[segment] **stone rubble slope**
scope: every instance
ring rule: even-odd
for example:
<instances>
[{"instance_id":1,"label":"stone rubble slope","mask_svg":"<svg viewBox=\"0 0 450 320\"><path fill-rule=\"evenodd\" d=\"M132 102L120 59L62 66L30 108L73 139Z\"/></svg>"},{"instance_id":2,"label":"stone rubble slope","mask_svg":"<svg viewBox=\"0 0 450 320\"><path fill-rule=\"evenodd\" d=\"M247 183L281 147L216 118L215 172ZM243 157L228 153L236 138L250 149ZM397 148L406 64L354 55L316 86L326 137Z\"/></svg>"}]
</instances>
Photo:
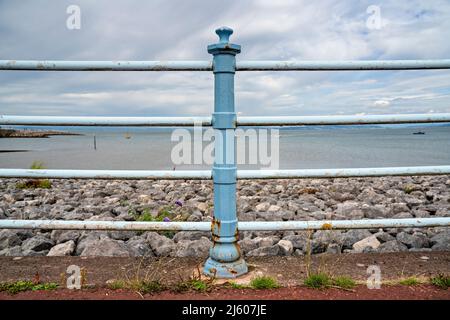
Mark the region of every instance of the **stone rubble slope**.
<instances>
[{"instance_id":1,"label":"stone rubble slope","mask_svg":"<svg viewBox=\"0 0 450 320\"><path fill-rule=\"evenodd\" d=\"M450 217L450 176L427 176L422 177L398 177L330 179L260 180L244 180L238 182L238 199L237 208L240 221L350 220L354 219ZM0 219L33 219L129 221L140 220L144 217L157 220L164 216L171 221L212 221L212 181L174 181L52 180L52 189L17 189L16 184L23 181L18 179L0 179ZM131 257L139 256L207 257L212 243L209 232L165 232L30 230L0 230L0 256L58 256L62 255ZM433 228L416 228L357 230L339 231L335 230L267 232L240 232L239 243L244 256L304 255L308 253L387 252L412 251L450 251L450 230L446 227Z\"/></svg>"}]
</instances>

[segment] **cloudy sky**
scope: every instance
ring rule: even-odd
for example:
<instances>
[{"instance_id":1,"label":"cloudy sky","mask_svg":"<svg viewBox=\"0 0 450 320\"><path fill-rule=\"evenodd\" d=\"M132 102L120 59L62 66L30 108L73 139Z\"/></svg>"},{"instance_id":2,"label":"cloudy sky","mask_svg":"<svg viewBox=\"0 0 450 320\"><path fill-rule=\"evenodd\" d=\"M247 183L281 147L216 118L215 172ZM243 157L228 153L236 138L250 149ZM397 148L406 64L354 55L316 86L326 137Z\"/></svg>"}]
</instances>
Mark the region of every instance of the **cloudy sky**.
<instances>
[{"instance_id":1,"label":"cloudy sky","mask_svg":"<svg viewBox=\"0 0 450 320\"><path fill-rule=\"evenodd\" d=\"M228 26L234 29L232 42L242 45L242 53L236 58L244 60L433 59L450 58L450 0L356 1L279 1L209 1L73 0L69 1L41 0L0 0L0 60L16 59L41 60L210 60L205 46L218 41L214 31L217 27ZM211 72L46 72L0 71L0 114L15 115L108 115L112 116L209 115L213 107L213 77ZM450 70L429 71L315 72L239 72L236 76L236 108L242 115L316 115L450 112ZM81 10L81 30L70 30L65 26L69 15L66 11L69 5L78 5ZM381 18L378 25L373 25L374 11L368 10L371 5L378 6Z\"/></svg>"}]
</instances>

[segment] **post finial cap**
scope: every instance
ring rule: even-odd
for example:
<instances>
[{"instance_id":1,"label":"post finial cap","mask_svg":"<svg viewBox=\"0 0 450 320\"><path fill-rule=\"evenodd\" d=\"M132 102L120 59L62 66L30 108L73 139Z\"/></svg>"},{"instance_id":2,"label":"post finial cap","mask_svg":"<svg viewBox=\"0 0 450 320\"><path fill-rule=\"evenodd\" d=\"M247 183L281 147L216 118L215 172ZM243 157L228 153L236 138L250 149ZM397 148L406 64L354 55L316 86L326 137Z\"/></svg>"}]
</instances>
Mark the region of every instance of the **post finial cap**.
<instances>
[{"instance_id":1,"label":"post finial cap","mask_svg":"<svg viewBox=\"0 0 450 320\"><path fill-rule=\"evenodd\" d=\"M230 36L233 32L233 30L231 28L227 27L221 27L215 30L216 33L219 37L219 42L222 43L228 43L229 41Z\"/></svg>"}]
</instances>

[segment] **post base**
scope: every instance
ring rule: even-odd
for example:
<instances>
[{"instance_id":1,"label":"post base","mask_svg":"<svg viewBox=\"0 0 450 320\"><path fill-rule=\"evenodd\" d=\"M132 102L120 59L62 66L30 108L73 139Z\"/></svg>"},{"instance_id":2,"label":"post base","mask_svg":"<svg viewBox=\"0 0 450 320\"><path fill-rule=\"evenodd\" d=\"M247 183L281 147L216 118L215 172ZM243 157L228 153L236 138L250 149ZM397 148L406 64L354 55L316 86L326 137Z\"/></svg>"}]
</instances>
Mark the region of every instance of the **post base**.
<instances>
[{"instance_id":1,"label":"post base","mask_svg":"<svg viewBox=\"0 0 450 320\"><path fill-rule=\"evenodd\" d=\"M233 262L221 262L211 259L213 258L208 258L204 266L203 271L206 275L217 278L235 278L245 274L249 271L246 263L242 258Z\"/></svg>"}]
</instances>

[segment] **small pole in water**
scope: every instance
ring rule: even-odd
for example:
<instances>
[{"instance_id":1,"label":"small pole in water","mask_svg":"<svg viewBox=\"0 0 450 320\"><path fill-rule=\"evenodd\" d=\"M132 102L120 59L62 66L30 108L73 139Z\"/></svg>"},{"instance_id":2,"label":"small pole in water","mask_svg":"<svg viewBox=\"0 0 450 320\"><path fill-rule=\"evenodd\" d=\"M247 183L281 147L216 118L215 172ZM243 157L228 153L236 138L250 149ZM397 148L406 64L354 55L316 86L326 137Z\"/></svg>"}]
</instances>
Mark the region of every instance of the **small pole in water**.
<instances>
[{"instance_id":1,"label":"small pole in water","mask_svg":"<svg viewBox=\"0 0 450 320\"><path fill-rule=\"evenodd\" d=\"M94 150L96 150L96 136L94 133Z\"/></svg>"}]
</instances>

